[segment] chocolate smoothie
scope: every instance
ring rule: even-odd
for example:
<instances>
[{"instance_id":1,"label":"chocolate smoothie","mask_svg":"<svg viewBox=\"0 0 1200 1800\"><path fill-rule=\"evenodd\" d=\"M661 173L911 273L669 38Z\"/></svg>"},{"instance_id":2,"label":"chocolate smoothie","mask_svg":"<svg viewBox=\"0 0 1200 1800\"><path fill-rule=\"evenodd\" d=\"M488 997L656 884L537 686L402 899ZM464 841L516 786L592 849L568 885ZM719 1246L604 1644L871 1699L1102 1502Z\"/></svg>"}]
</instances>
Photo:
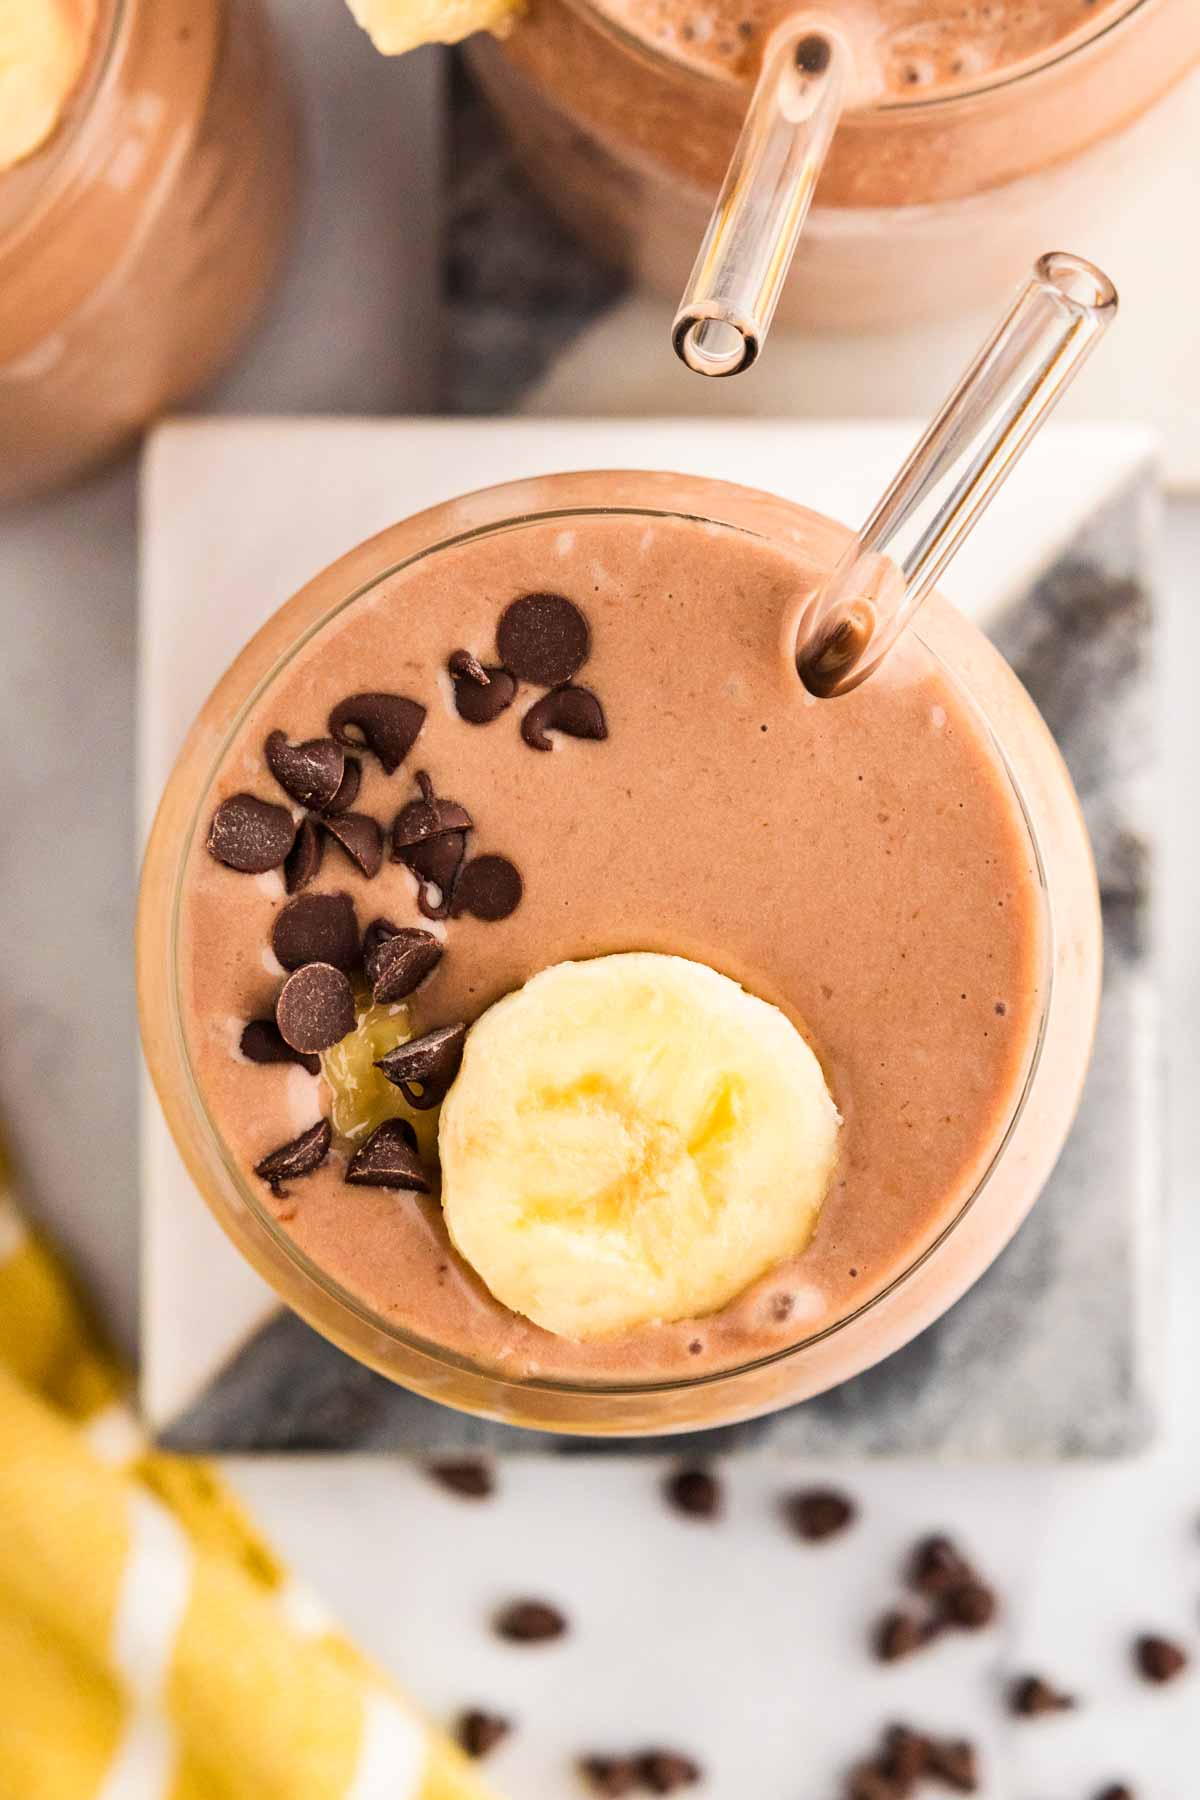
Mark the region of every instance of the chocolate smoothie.
<instances>
[{"instance_id":1,"label":"chocolate smoothie","mask_svg":"<svg viewBox=\"0 0 1200 1800\"><path fill-rule=\"evenodd\" d=\"M832 703L811 699L794 673L795 625L805 598L845 541L841 530L815 514L739 494L740 528L676 515L737 492L675 477L578 477L619 510L566 512L457 541L377 579L306 639L246 709L199 806L181 879L177 972L185 1055L228 1164L305 1257L384 1323L510 1379L660 1381L729 1369L836 1326L899 1278L960 1215L998 1154L1029 1077L1051 981L1047 901L1023 808L982 717L934 655L911 633L859 691ZM785 1014L814 1051L841 1120L834 1169L810 1240L715 1311L579 1341L541 1328L499 1302L451 1243L440 1206L435 1105L454 1078L463 1027L554 964L648 951L708 966ZM1060 937L1087 964L1087 909Z\"/></svg>"},{"instance_id":2,"label":"chocolate smoothie","mask_svg":"<svg viewBox=\"0 0 1200 1800\"><path fill-rule=\"evenodd\" d=\"M225 362L267 293L279 264L291 211L293 129L287 99L259 0L29 0L28 42L17 44L18 61L4 70L4 94L15 102L0 132L0 498L28 495L80 473L125 445L152 416L186 397Z\"/></svg>"}]
</instances>

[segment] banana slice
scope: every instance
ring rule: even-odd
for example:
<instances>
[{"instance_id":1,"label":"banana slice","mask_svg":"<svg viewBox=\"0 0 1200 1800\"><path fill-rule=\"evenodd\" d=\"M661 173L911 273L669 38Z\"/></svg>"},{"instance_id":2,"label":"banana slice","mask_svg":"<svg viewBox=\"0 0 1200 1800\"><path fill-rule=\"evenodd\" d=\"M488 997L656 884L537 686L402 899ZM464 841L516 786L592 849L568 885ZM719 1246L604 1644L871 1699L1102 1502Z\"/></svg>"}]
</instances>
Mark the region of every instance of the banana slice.
<instances>
[{"instance_id":1,"label":"banana slice","mask_svg":"<svg viewBox=\"0 0 1200 1800\"><path fill-rule=\"evenodd\" d=\"M0 0L0 171L13 166L32 153L51 136L81 76L96 25L98 0Z\"/></svg>"},{"instance_id":2,"label":"banana slice","mask_svg":"<svg viewBox=\"0 0 1200 1800\"><path fill-rule=\"evenodd\" d=\"M444 1215L455 1247L503 1304L562 1337L583 1340L718 1310L773 1265L803 1249L811 1237L834 1164L840 1120L815 1055L783 1013L704 965L673 956L635 952L552 966L485 1012L468 1036L461 1071L442 1108L439 1137Z\"/></svg>"},{"instance_id":3,"label":"banana slice","mask_svg":"<svg viewBox=\"0 0 1200 1800\"><path fill-rule=\"evenodd\" d=\"M398 55L420 44L431 42L454 43L478 30L491 30L501 35L506 32L520 7L520 0L348 0L351 12L383 54Z\"/></svg>"}]
</instances>

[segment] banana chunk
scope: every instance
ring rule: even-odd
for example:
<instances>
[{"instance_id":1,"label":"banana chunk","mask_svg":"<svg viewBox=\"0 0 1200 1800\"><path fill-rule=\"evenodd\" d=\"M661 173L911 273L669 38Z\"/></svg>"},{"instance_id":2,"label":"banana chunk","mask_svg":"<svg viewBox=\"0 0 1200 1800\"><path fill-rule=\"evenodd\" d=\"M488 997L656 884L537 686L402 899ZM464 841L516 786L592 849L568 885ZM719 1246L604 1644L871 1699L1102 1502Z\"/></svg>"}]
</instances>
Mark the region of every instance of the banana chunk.
<instances>
[{"instance_id":1,"label":"banana chunk","mask_svg":"<svg viewBox=\"0 0 1200 1800\"><path fill-rule=\"evenodd\" d=\"M674 956L633 952L552 966L489 1009L470 1031L459 1076L443 1105L439 1131L443 1210L453 1245L503 1304L560 1336L580 1341L718 1310L774 1264L803 1250L812 1234L836 1159L839 1118L817 1058L785 1014L706 966Z\"/></svg>"},{"instance_id":2,"label":"banana chunk","mask_svg":"<svg viewBox=\"0 0 1200 1800\"><path fill-rule=\"evenodd\" d=\"M387 55L397 55L426 42L454 43L476 31L486 29L504 35L520 7L520 0L348 0L350 9L358 23L367 31L378 50Z\"/></svg>"},{"instance_id":3,"label":"banana chunk","mask_svg":"<svg viewBox=\"0 0 1200 1800\"><path fill-rule=\"evenodd\" d=\"M11 167L31 154L52 135L82 75L97 22L98 0L0 0L0 171Z\"/></svg>"}]
</instances>

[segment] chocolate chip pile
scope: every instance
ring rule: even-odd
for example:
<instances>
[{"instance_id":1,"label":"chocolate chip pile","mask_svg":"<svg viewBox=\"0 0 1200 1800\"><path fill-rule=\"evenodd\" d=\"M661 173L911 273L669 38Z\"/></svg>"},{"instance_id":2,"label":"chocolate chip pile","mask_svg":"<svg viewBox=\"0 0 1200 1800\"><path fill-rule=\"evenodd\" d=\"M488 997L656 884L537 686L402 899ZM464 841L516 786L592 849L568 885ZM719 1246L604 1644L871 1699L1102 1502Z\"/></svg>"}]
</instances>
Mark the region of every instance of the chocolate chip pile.
<instances>
[{"instance_id":1,"label":"chocolate chip pile","mask_svg":"<svg viewBox=\"0 0 1200 1800\"><path fill-rule=\"evenodd\" d=\"M321 1055L357 1027L355 980L364 981L377 1005L390 1005L409 997L440 963L445 946L430 932L376 918L361 933L352 897L344 891L309 893L332 843L369 882L379 875L387 846L392 861L408 868L418 884L418 910L432 922L470 916L497 923L515 912L523 897L522 874L506 856L466 854L474 818L459 801L438 794L428 770L415 771L416 792L396 813L389 828L354 807L362 782L362 756L369 753L391 777L409 757L426 720L425 706L400 693L364 692L343 698L328 714L329 736L293 743L282 729L271 730L264 745L265 766L290 799L305 810L297 822L291 808L242 791L221 802L212 818L206 847L215 859L236 872L258 875L281 868L289 901L274 920L270 948L287 975L271 1018L250 1020L241 1035L240 1050L253 1063L295 1063L316 1076ZM546 689L521 720L521 737L534 750L549 751L554 733L600 741L608 735L603 709L595 694L572 681L591 651L590 628L581 610L561 595L534 592L514 600L500 616L497 633L498 664L486 666L469 650L454 650L447 663L458 716L473 726L491 724L514 702L521 683ZM375 1064L418 1111L439 1105L457 1074L467 1027L455 1022L399 1046ZM347 1164L347 1183L429 1193L410 1122L397 1118L380 1125ZM265 1156L254 1170L280 1198L287 1184L321 1167L332 1145L331 1126L323 1121Z\"/></svg>"}]
</instances>

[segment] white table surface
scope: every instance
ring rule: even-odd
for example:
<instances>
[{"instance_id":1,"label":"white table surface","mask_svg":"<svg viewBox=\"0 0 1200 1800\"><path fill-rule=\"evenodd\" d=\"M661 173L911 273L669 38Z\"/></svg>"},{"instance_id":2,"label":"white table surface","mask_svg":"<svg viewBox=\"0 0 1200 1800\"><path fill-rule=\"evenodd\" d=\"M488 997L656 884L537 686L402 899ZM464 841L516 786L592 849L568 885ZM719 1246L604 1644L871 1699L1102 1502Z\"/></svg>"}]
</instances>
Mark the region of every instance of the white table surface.
<instances>
[{"instance_id":1,"label":"white table surface","mask_svg":"<svg viewBox=\"0 0 1200 1800\"><path fill-rule=\"evenodd\" d=\"M1166 1146L1173 1193L1168 1431L1154 1453L1128 1466L1038 1471L910 1467L844 1474L865 1507L863 1527L839 1545L808 1553L777 1532L769 1505L784 1476L750 1468L736 1475L729 1520L706 1531L664 1514L638 1468L514 1467L495 1503L471 1510L392 1463L231 1461L228 1471L278 1543L347 1623L438 1714L470 1701L510 1706L526 1723L493 1767L512 1800L566 1800L578 1791L564 1763L576 1749L676 1738L713 1764L709 1800L827 1800L835 1766L889 1716L979 1732L991 1754L990 1800L1088 1800L1103 1780L1125 1775L1145 1800L1195 1800L1200 1738L1200 1671L1165 1692L1146 1690L1127 1674L1128 1635L1155 1626L1197 1644L1200 1591L1200 1212L1194 1195L1200 1159L1200 855L1194 826L1200 719L1192 684L1200 659L1200 504L1178 502L1171 512L1163 721L1167 752L1165 908L1167 1040L1173 1095ZM53 502L0 515L0 762L8 812L0 857L0 1110L26 1168L29 1206L66 1243L123 1343L131 1345L135 1318L134 1121L135 1057L129 960L133 857L134 485L125 468ZM299 48L323 114L322 161L332 160L306 260L257 355L217 405L368 410L420 407L428 296L429 188L414 172L413 144L428 113L427 78L415 64L408 105L397 105L397 71L373 63L334 1L279 0ZM1005 1626L886 1672L867 1669L860 1650L864 1622L885 1599L896 1556L914 1532L939 1524L958 1530L1011 1598ZM578 1618L578 1632L562 1646L520 1656L489 1641L481 1622L494 1599L526 1589L560 1599ZM1001 1673L1030 1665L1086 1692L1090 1706L1066 1719L1010 1725L993 1702ZM374 280L345 281L352 254L373 257Z\"/></svg>"}]
</instances>

